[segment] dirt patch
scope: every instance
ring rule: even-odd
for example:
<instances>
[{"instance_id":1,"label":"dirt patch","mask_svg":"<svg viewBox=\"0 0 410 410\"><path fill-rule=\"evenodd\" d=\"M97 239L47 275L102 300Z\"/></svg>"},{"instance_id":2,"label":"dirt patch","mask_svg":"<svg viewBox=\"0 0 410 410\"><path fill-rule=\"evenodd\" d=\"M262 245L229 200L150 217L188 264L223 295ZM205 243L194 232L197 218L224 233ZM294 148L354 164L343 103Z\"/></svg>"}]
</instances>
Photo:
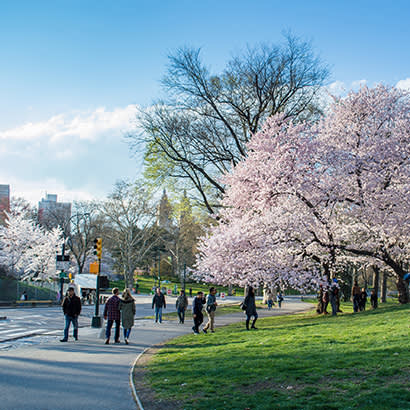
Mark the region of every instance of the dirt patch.
<instances>
[{"instance_id":1,"label":"dirt patch","mask_svg":"<svg viewBox=\"0 0 410 410\"><path fill-rule=\"evenodd\" d=\"M151 388L147 378L148 372L148 365L153 356L164 346L160 345L159 346L155 346L148 349L141 355L134 367L133 378L134 384L138 397L142 404L144 410L179 410L184 407L178 402L167 400L163 400L157 397L155 393Z\"/></svg>"}]
</instances>

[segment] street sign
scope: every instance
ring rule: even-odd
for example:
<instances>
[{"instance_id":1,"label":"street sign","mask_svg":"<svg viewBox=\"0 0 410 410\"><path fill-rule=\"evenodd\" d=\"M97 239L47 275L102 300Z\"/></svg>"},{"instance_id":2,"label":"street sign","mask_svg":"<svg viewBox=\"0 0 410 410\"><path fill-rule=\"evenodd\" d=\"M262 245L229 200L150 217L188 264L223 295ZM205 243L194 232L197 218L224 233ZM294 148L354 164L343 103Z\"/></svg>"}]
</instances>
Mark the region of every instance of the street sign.
<instances>
[{"instance_id":1,"label":"street sign","mask_svg":"<svg viewBox=\"0 0 410 410\"><path fill-rule=\"evenodd\" d=\"M91 273L94 274L98 274L99 272L99 262L91 262L90 264L89 271L91 275Z\"/></svg>"},{"instance_id":2,"label":"street sign","mask_svg":"<svg viewBox=\"0 0 410 410\"><path fill-rule=\"evenodd\" d=\"M69 269L70 265L70 259L69 255L56 255L56 270L66 271Z\"/></svg>"}]
</instances>

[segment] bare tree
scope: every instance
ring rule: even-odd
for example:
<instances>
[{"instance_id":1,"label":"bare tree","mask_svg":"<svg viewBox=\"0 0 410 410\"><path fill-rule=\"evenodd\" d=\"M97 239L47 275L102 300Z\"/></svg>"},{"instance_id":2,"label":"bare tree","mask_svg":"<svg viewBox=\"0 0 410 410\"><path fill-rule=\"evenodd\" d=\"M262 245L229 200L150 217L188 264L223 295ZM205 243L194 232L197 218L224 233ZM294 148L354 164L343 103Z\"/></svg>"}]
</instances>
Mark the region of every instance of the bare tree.
<instances>
[{"instance_id":1,"label":"bare tree","mask_svg":"<svg viewBox=\"0 0 410 410\"><path fill-rule=\"evenodd\" d=\"M264 45L254 48L248 48L244 54L232 59L220 75L213 75L200 59L200 49L182 48L169 57L170 65L162 84L168 96L168 100L160 101L151 108L140 113L139 118L144 133L129 136L131 149L138 150L143 140L146 147L146 176L157 180L178 181L186 187L194 188L199 195L198 199L212 214L217 198L225 191L219 177L246 156L246 144L252 134L258 131L267 117L279 112L299 120L319 114L317 99L320 90L329 75L328 70L314 54L310 44L288 34L284 44L277 46Z\"/></svg>"},{"instance_id":2,"label":"bare tree","mask_svg":"<svg viewBox=\"0 0 410 410\"><path fill-rule=\"evenodd\" d=\"M74 203L74 213L64 225L64 235L67 239L66 242L76 262L79 274L83 273L87 258L94 245L93 241L101 233L101 218L98 214L98 208L95 202L79 201Z\"/></svg>"},{"instance_id":3,"label":"bare tree","mask_svg":"<svg viewBox=\"0 0 410 410\"><path fill-rule=\"evenodd\" d=\"M155 217L155 206L153 205L152 194L144 186L143 182L130 183L121 181L116 184L112 193L107 200L101 204L100 209L106 223L104 230L107 239L106 243L111 247L110 252L117 260L117 264L123 267L125 281L127 287L131 286L133 282L133 273L135 269L147 253L155 243L154 236L153 224Z\"/></svg>"}]
</instances>

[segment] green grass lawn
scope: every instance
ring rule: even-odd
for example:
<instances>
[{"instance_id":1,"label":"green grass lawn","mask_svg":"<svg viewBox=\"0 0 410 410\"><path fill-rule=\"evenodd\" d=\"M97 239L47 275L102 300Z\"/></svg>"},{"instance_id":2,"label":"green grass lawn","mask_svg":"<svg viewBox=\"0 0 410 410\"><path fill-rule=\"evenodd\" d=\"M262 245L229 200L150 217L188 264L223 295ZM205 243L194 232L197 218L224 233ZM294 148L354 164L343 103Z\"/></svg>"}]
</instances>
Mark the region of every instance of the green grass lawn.
<instances>
[{"instance_id":1,"label":"green grass lawn","mask_svg":"<svg viewBox=\"0 0 410 410\"><path fill-rule=\"evenodd\" d=\"M138 281L139 287L138 289L141 294L150 294L153 286L158 286L158 280L151 276L138 276ZM193 282L186 282L186 291L188 295L189 288L192 288L194 296L198 291L202 291L207 294L211 285L202 284ZM160 285L166 287L169 289L174 290L174 286L176 283L178 291L181 290L181 284L177 278L173 277L164 277L163 280L167 279L172 283L165 284ZM110 287L118 287L121 291L125 288L125 284L124 280L119 280L115 281L110 281ZM228 295L228 287L216 286L218 292L224 292ZM237 296L243 296L243 288L235 288Z\"/></svg>"},{"instance_id":2,"label":"green grass lawn","mask_svg":"<svg viewBox=\"0 0 410 410\"><path fill-rule=\"evenodd\" d=\"M148 381L160 399L180 402L183 409L398 409L410 409L410 349L409 344L410 322L410 307L387 304L376 310L356 314L346 313L336 316L318 316L313 313L267 318L258 321L258 331L245 331L242 323L220 328L215 334L187 335L168 342L149 364ZM350 305L342 305L343 312L348 312Z\"/></svg>"}]
</instances>

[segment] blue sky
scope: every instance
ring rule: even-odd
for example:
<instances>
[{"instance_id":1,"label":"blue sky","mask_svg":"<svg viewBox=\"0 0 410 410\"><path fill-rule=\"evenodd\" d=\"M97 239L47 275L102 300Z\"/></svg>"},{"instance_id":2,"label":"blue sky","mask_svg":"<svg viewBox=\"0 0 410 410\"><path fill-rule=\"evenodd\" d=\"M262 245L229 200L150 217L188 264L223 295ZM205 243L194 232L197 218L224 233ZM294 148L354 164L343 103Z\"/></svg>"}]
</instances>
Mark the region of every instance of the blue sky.
<instances>
[{"instance_id":1,"label":"blue sky","mask_svg":"<svg viewBox=\"0 0 410 410\"><path fill-rule=\"evenodd\" d=\"M56 193L64 200L105 196L116 180L123 177L134 178L141 169L141 162L131 157L122 136L130 127L135 105L147 106L160 95L159 81L165 72L168 55L179 46L190 45L201 47L204 60L218 73L232 54L241 51L244 47L262 42L279 43L284 30L291 30L294 34L311 41L315 50L331 68L331 86L334 90L356 87L361 80L371 86L379 82L410 87L410 0L378 1L359 0L330 1L216 1L120 1L17 1L1 0L0 8L0 183L10 183L12 193L37 202L45 192ZM104 178L100 179L94 169L102 166Z\"/></svg>"}]
</instances>

